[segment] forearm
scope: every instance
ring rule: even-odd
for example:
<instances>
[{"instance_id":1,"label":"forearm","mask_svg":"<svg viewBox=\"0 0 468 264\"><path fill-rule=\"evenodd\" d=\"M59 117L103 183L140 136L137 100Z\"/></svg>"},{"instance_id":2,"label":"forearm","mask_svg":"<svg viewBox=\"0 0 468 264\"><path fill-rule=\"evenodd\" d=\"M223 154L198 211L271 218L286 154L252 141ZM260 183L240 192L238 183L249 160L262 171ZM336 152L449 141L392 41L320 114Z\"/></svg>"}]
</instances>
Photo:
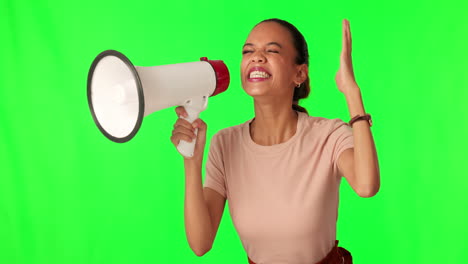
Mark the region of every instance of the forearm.
<instances>
[{"instance_id":1,"label":"forearm","mask_svg":"<svg viewBox=\"0 0 468 264\"><path fill-rule=\"evenodd\" d=\"M212 226L209 211L204 197L203 190L201 172L201 163L190 160L184 160L185 172L185 191L184 212L185 228L188 241L190 246L195 253L200 256L207 252L211 248L212 242Z\"/></svg>"},{"instance_id":2,"label":"forearm","mask_svg":"<svg viewBox=\"0 0 468 264\"><path fill-rule=\"evenodd\" d=\"M356 182L364 189L366 193L372 194L371 196L377 192L380 186L380 180L378 160L375 146L369 123L365 121L358 121L353 124L354 152L354 167ZM361 93L359 88L356 84L353 89L349 89L352 91L345 95L350 115L351 118L357 115L362 115L366 114L363 103Z\"/></svg>"}]
</instances>

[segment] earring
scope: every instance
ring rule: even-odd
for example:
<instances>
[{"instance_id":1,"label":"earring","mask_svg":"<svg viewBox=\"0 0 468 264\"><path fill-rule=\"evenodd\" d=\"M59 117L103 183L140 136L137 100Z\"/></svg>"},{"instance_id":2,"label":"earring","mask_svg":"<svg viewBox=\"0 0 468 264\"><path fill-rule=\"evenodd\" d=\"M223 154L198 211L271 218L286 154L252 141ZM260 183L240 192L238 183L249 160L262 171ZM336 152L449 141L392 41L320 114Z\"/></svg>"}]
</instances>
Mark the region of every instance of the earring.
<instances>
[{"instance_id":1,"label":"earring","mask_svg":"<svg viewBox=\"0 0 468 264\"><path fill-rule=\"evenodd\" d=\"M300 88L301 84L300 82L295 88Z\"/></svg>"}]
</instances>

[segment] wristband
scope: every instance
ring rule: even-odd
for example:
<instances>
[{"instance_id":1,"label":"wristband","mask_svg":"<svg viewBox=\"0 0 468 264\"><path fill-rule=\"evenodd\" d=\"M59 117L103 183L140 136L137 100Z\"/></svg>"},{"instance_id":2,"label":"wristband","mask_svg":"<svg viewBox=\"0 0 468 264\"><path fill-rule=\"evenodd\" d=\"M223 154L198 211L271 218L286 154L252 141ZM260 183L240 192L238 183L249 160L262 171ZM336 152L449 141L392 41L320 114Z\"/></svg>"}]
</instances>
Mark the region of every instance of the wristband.
<instances>
[{"instance_id":1,"label":"wristband","mask_svg":"<svg viewBox=\"0 0 468 264\"><path fill-rule=\"evenodd\" d=\"M355 123L357 121L364 120L368 121L369 125L370 128L372 125L372 120L370 114L366 114L364 115L357 115L352 118L349 122L348 124L352 127L353 123Z\"/></svg>"}]
</instances>

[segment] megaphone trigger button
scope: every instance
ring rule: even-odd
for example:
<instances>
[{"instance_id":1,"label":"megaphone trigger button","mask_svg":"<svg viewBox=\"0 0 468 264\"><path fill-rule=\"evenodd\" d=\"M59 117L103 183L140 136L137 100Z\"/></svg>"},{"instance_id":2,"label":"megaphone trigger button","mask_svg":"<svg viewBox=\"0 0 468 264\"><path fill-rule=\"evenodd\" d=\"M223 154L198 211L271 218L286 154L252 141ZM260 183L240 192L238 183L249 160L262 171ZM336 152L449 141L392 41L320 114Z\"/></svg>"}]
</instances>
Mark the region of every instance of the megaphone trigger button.
<instances>
[{"instance_id":1,"label":"megaphone trigger button","mask_svg":"<svg viewBox=\"0 0 468 264\"><path fill-rule=\"evenodd\" d=\"M203 109L206 109L207 106L208 96L204 95L206 96L203 96Z\"/></svg>"}]
</instances>

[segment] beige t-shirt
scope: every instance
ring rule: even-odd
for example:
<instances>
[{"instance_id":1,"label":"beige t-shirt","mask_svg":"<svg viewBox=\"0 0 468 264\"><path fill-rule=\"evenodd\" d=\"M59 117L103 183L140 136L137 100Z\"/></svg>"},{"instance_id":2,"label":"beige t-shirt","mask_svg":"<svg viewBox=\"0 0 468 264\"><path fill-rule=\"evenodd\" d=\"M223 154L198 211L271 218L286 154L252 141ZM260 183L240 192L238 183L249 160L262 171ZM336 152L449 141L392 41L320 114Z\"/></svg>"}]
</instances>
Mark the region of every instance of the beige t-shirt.
<instances>
[{"instance_id":1,"label":"beige t-shirt","mask_svg":"<svg viewBox=\"0 0 468 264\"><path fill-rule=\"evenodd\" d=\"M337 161L340 154L346 149L354 147L352 129L340 119L330 119L309 116L305 113L298 111L298 121L295 135L283 143L270 146L257 145L251 138L248 125L253 119L242 124L221 130L213 136L206 166L206 176L204 185L218 192L229 201L229 209L235 227L249 258L256 263L278 264L282 263L295 264L313 264L324 258L335 244L339 185L342 177L338 173Z\"/></svg>"}]
</instances>

